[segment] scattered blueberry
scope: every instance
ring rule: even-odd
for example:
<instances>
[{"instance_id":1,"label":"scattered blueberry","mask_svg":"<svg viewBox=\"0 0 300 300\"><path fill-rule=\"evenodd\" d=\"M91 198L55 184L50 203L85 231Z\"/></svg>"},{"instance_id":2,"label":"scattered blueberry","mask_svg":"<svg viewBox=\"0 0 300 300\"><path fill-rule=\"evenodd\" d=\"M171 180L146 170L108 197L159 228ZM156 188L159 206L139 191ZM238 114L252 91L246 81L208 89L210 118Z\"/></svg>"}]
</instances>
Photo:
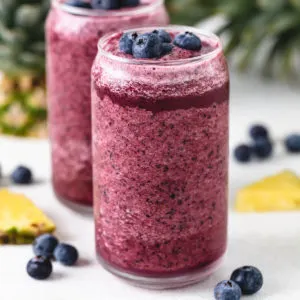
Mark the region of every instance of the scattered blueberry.
<instances>
[{"instance_id":1,"label":"scattered blueberry","mask_svg":"<svg viewBox=\"0 0 300 300\"><path fill-rule=\"evenodd\" d=\"M104 9L106 10L117 9L121 8L120 0L91 0L91 4L92 8L97 9Z\"/></svg>"},{"instance_id":2,"label":"scattered blueberry","mask_svg":"<svg viewBox=\"0 0 300 300\"><path fill-rule=\"evenodd\" d=\"M162 56L167 54L171 52L174 47L172 44L168 43L163 43L161 47L162 47L161 54Z\"/></svg>"},{"instance_id":3,"label":"scattered blueberry","mask_svg":"<svg viewBox=\"0 0 300 300\"><path fill-rule=\"evenodd\" d=\"M52 265L51 261L46 258L42 257L34 257L36 258L32 258L27 264L26 270L29 275L30 276L35 279L42 280L46 279L47 278L51 275L52 271Z\"/></svg>"},{"instance_id":4,"label":"scattered blueberry","mask_svg":"<svg viewBox=\"0 0 300 300\"><path fill-rule=\"evenodd\" d=\"M52 258L54 250L58 244L58 242L57 238L50 234L44 234L36 238L33 244L33 250L35 255L39 256L43 256L47 258Z\"/></svg>"},{"instance_id":5,"label":"scattered blueberry","mask_svg":"<svg viewBox=\"0 0 300 300\"><path fill-rule=\"evenodd\" d=\"M18 166L13 172L11 176L11 178L14 183L21 184L28 184L32 182L32 173L30 169L24 166Z\"/></svg>"},{"instance_id":6,"label":"scattered blueberry","mask_svg":"<svg viewBox=\"0 0 300 300\"><path fill-rule=\"evenodd\" d=\"M255 140L259 138L263 138L268 139L269 135L268 131L266 127L262 125L255 125L250 128L250 136Z\"/></svg>"},{"instance_id":7,"label":"scattered blueberry","mask_svg":"<svg viewBox=\"0 0 300 300\"><path fill-rule=\"evenodd\" d=\"M69 0L64 3L67 5L68 5L80 8L86 8L90 9L91 8L91 4L87 2L80 0Z\"/></svg>"},{"instance_id":8,"label":"scattered blueberry","mask_svg":"<svg viewBox=\"0 0 300 300\"><path fill-rule=\"evenodd\" d=\"M238 300L240 299L242 294L241 291L240 287L234 282L230 280L225 280L219 283L218 283L214 290L214 295L216 300Z\"/></svg>"},{"instance_id":9,"label":"scattered blueberry","mask_svg":"<svg viewBox=\"0 0 300 300\"><path fill-rule=\"evenodd\" d=\"M157 29L159 30L154 30L153 33L158 35L158 36L164 44L165 43L171 43L172 41L171 35L169 33L162 29Z\"/></svg>"},{"instance_id":10,"label":"scattered blueberry","mask_svg":"<svg viewBox=\"0 0 300 300\"><path fill-rule=\"evenodd\" d=\"M78 252L76 248L72 246L67 244L61 243L56 247L54 251L54 255L55 259L64 265L68 266L72 266L73 265L77 262L78 258Z\"/></svg>"},{"instance_id":11,"label":"scattered blueberry","mask_svg":"<svg viewBox=\"0 0 300 300\"><path fill-rule=\"evenodd\" d=\"M140 0L124 0L122 1L121 2L123 7L131 7L138 6L140 4Z\"/></svg>"},{"instance_id":12,"label":"scattered blueberry","mask_svg":"<svg viewBox=\"0 0 300 300\"><path fill-rule=\"evenodd\" d=\"M237 269L233 272L231 276L231 280L238 284L241 289L242 293L246 295L251 295L257 292L262 288L263 284L263 277L261 272L256 268L252 266L244 266L244 267Z\"/></svg>"},{"instance_id":13,"label":"scattered blueberry","mask_svg":"<svg viewBox=\"0 0 300 300\"><path fill-rule=\"evenodd\" d=\"M188 50L199 50L202 48L202 44L200 38L194 34L190 32L184 32L186 33L179 34L175 37L174 42L175 45L181 48Z\"/></svg>"},{"instance_id":14,"label":"scattered blueberry","mask_svg":"<svg viewBox=\"0 0 300 300\"><path fill-rule=\"evenodd\" d=\"M254 155L261 159L265 159L270 157L272 154L273 150L273 146L271 142L267 139L263 138L260 138L255 140L252 148L253 150Z\"/></svg>"},{"instance_id":15,"label":"scattered blueberry","mask_svg":"<svg viewBox=\"0 0 300 300\"><path fill-rule=\"evenodd\" d=\"M298 134L294 134L289 136L285 139L285 146L287 150L288 151L292 153L300 153L300 135Z\"/></svg>"},{"instance_id":16,"label":"scattered blueberry","mask_svg":"<svg viewBox=\"0 0 300 300\"><path fill-rule=\"evenodd\" d=\"M162 52L162 44L160 39L157 34L151 33L146 33L138 36L135 40L133 44L133 56L136 58L158 58L161 56Z\"/></svg>"},{"instance_id":17,"label":"scattered blueberry","mask_svg":"<svg viewBox=\"0 0 300 300\"><path fill-rule=\"evenodd\" d=\"M237 161L245 163L250 161L252 152L251 151L251 147L250 147L247 145L239 145L234 151L234 155Z\"/></svg>"},{"instance_id":18,"label":"scattered blueberry","mask_svg":"<svg viewBox=\"0 0 300 300\"><path fill-rule=\"evenodd\" d=\"M133 43L134 41L138 36L138 34L134 32L135 33L124 33L121 38L119 43L119 47L121 51L127 54L132 54Z\"/></svg>"}]
</instances>

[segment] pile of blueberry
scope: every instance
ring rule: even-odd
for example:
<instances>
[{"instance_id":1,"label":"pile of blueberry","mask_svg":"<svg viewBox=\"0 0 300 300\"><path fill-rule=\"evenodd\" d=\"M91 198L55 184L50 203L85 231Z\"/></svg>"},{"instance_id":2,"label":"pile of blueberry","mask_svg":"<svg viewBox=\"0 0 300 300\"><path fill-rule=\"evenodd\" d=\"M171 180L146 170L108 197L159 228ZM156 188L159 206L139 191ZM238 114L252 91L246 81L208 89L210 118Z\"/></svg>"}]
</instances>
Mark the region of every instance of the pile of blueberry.
<instances>
[{"instance_id":1,"label":"pile of blueberry","mask_svg":"<svg viewBox=\"0 0 300 300\"><path fill-rule=\"evenodd\" d=\"M229 280L224 280L217 284L214 291L214 295L216 300L239 300L242 295L252 295L258 292L262 288L263 284L263 277L261 272L256 268L252 266L245 266L235 270L232 274Z\"/></svg>"},{"instance_id":2,"label":"pile of blueberry","mask_svg":"<svg viewBox=\"0 0 300 300\"><path fill-rule=\"evenodd\" d=\"M244 163L250 162L252 158L265 159L270 158L273 152L273 148L274 144L270 138L268 130L265 126L257 124L251 127L249 132L252 140L251 144L242 144L236 147L234 151L234 155L237 161ZM287 151L291 153L300 153L300 134L291 134L284 140L284 144Z\"/></svg>"},{"instance_id":3,"label":"pile of blueberry","mask_svg":"<svg viewBox=\"0 0 300 300\"><path fill-rule=\"evenodd\" d=\"M47 279L51 274L53 269L51 259L57 261L66 266L73 266L77 261L79 256L76 248L68 244L63 243L59 243L57 238L50 234L45 234L36 238L33 244L33 251L36 256L29 261L26 268L27 272L31 277L35 279L42 280Z\"/></svg>"},{"instance_id":4,"label":"pile of blueberry","mask_svg":"<svg viewBox=\"0 0 300 300\"><path fill-rule=\"evenodd\" d=\"M125 7L132 7L137 6L140 4L140 0L93 0L89 1L79 0L66 0L65 4L76 7L80 8L93 9L102 9L106 10L119 9Z\"/></svg>"},{"instance_id":5,"label":"pile of blueberry","mask_svg":"<svg viewBox=\"0 0 300 300\"><path fill-rule=\"evenodd\" d=\"M158 29L148 33L141 34L133 33L124 33L121 38L119 43L119 47L122 52L133 55L136 58L159 58L171 52L174 46L174 45L183 49L197 51L201 49L202 45L200 38L191 32L187 32L176 35L172 44L172 38L169 33L162 29Z\"/></svg>"}]
</instances>

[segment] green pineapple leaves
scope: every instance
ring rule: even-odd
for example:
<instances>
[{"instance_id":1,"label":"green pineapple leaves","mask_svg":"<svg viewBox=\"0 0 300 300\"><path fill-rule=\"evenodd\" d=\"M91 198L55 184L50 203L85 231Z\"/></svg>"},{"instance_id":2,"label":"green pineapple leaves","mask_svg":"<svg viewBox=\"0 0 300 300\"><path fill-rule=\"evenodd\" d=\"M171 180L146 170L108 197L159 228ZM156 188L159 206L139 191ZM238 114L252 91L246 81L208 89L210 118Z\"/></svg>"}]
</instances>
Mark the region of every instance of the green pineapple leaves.
<instances>
[{"instance_id":1,"label":"green pineapple leaves","mask_svg":"<svg viewBox=\"0 0 300 300\"><path fill-rule=\"evenodd\" d=\"M50 4L50 0L0 0L0 70L7 74L14 75L20 73L28 72L32 74L43 74L45 71L45 50L44 23Z\"/></svg>"},{"instance_id":2,"label":"green pineapple leaves","mask_svg":"<svg viewBox=\"0 0 300 300\"><path fill-rule=\"evenodd\" d=\"M174 23L181 23L192 24L215 15L220 14L224 16L227 22L218 32L221 36L224 36L225 46L225 51L228 56L233 56L236 63L240 70L244 70L258 63L264 75L278 75L282 77L288 77L295 78L295 75L300 75L300 66L295 62L299 61L300 47L300 0L197 0L166 0Z\"/></svg>"}]
</instances>

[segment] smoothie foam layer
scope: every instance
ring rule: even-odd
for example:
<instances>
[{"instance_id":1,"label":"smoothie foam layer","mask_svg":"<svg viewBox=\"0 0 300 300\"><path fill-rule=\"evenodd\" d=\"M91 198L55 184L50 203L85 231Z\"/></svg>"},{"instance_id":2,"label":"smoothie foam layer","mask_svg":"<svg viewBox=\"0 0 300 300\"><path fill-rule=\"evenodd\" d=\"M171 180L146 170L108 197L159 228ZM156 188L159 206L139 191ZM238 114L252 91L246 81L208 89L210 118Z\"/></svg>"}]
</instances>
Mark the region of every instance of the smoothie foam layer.
<instances>
[{"instance_id":1,"label":"smoothie foam layer","mask_svg":"<svg viewBox=\"0 0 300 300\"><path fill-rule=\"evenodd\" d=\"M101 94L108 86L109 92L114 99L120 98L120 101L129 105L139 105L142 101L145 106L151 102L163 102L163 99L176 102L176 99L187 98L196 98L214 89L222 88L227 80L227 65L223 55L219 39L204 35L199 35L203 44L201 51L190 51L175 47L171 53L159 59L134 59L131 55L127 55L120 52L118 43L122 33L117 33L102 41L99 46L102 50L101 62L102 68L98 70L99 64L95 64L93 69L96 86ZM219 102L224 99L209 100L210 102L218 101ZM121 91L126 88L126 95ZM223 97L221 92L217 98ZM173 31L172 37L177 33ZM101 72L101 76L99 76L98 72Z\"/></svg>"}]
</instances>

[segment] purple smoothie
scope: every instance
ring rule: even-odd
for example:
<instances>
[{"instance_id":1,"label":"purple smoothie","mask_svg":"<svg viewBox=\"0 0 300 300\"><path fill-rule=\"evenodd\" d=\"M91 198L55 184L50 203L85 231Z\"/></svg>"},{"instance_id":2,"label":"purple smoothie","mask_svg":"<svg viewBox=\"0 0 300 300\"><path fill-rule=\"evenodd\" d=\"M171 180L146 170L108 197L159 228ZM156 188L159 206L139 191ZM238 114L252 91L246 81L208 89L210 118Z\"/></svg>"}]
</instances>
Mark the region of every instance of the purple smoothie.
<instances>
[{"instance_id":1,"label":"purple smoothie","mask_svg":"<svg viewBox=\"0 0 300 300\"><path fill-rule=\"evenodd\" d=\"M140 6L136 7L109 11L82 9L63 5L63 1L53 0L52 9L48 17L46 28L47 36L47 62L49 117L49 124L52 149L52 174L54 190L59 197L65 199L82 204L92 205L92 177L91 154L91 128L90 71L97 52L97 41L103 34L124 28L130 28L138 26L151 26L155 24L165 25L169 22L162 0L142 0Z\"/></svg>"},{"instance_id":2,"label":"purple smoothie","mask_svg":"<svg viewBox=\"0 0 300 300\"><path fill-rule=\"evenodd\" d=\"M199 34L203 44L201 51L190 51L175 47L171 53L159 59L138 60L119 51L118 46L121 32L101 40L98 53L92 71L92 109L94 196L94 207L96 227L96 248L101 261L113 272L127 278L126 274L155 278L175 278L197 272L199 276L194 281L200 280L202 270L209 268L208 273L213 271L213 265L225 254L227 235L227 183L228 161L228 116L229 82L227 66L218 37ZM175 27L168 27L174 34L187 28Z\"/></svg>"}]
</instances>

